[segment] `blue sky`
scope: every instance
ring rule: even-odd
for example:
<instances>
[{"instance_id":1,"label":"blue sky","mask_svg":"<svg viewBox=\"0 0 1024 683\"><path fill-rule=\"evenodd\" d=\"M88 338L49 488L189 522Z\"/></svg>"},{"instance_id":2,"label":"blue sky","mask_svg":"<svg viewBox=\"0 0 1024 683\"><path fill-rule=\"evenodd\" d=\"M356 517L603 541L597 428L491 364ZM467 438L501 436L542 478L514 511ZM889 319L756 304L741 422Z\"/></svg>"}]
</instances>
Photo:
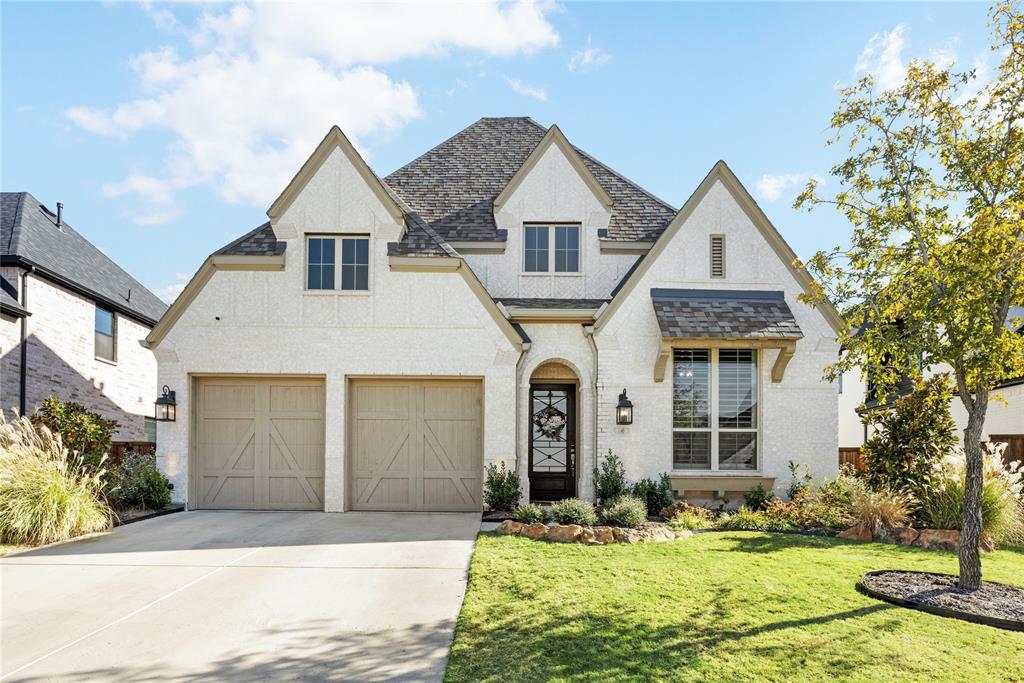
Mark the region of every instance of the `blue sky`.
<instances>
[{"instance_id":1,"label":"blue sky","mask_svg":"<svg viewBox=\"0 0 1024 683\"><path fill-rule=\"evenodd\" d=\"M985 4L603 3L358 6L260 4L54 3L4 1L0 7L2 98L0 105L0 180L4 191L30 191L51 208L62 200L68 222L164 299L171 299L209 253L264 221L266 209L333 123L342 126L378 173L385 175L482 116L527 115L546 125L556 122L572 142L677 207L719 158L730 165L800 256L843 242L848 231L840 217L824 209L808 214L793 211L791 201L810 174L825 178L841 150L825 148L828 122L837 101L836 87L870 71L883 83L898 82L909 59L922 56L990 70Z\"/></svg>"}]
</instances>

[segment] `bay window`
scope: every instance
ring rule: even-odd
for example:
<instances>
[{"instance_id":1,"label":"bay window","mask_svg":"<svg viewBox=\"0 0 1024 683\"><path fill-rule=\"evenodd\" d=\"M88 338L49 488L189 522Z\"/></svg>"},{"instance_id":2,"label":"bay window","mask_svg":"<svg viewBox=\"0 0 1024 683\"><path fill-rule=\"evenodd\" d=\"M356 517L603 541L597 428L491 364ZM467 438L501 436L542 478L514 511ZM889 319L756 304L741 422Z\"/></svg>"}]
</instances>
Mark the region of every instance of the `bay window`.
<instances>
[{"instance_id":1,"label":"bay window","mask_svg":"<svg viewBox=\"0 0 1024 683\"><path fill-rule=\"evenodd\" d=\"M749 471L758 469L758 386L757 349L690 349L674 349L673 358L673 469L700 471Z\"/></svg>"}]
</instances>

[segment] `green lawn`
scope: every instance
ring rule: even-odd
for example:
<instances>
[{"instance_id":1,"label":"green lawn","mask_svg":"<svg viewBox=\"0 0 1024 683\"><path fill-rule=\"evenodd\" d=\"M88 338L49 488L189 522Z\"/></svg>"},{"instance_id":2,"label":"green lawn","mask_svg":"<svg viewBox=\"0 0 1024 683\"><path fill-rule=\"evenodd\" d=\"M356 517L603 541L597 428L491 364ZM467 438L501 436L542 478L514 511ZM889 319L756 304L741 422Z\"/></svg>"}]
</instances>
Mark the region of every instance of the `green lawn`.
<instances>
[{"instance_id":1,"label":"green lawn","mask_svg":"<svg viewBox=\"0 0 1024 683\"><path fill-rule=\"evenodd\" d=\"M1006 631L903 609L860 595L854 584L866 570L892 568L956 572L956 556L950 553L817 537L736 532L699 534L685 541L627 546L561 545L482 533L472 560L468 592L458 620L446 681L672 680L689 681L792 681L796 680L913 681L1024 681L1024 633ZM984 555L985 579L1024 585L1024 548Z\"/></svg>"}]
</instances>

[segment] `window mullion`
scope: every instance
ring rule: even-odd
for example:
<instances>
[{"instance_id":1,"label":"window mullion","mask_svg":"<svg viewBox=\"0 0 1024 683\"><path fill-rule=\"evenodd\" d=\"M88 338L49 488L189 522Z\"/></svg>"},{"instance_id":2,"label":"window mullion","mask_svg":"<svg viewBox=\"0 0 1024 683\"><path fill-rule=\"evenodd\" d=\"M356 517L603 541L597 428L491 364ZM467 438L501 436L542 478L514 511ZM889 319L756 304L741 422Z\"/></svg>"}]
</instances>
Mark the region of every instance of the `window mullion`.
<instances>
[{"instance_id":1,"label":"window mullion","mask_svg":"<svg viewBox=\"0 0 1024 683\"><path fill-rule=\"evenodd\" d=\"M717 472L719 469L719 438L718 421L719 417L718 396L719 369L718 356L718 348L711 349L710 358L711 362L710 375L709 390L711 441L711 470Z\"/></svg>"}]
</instances>

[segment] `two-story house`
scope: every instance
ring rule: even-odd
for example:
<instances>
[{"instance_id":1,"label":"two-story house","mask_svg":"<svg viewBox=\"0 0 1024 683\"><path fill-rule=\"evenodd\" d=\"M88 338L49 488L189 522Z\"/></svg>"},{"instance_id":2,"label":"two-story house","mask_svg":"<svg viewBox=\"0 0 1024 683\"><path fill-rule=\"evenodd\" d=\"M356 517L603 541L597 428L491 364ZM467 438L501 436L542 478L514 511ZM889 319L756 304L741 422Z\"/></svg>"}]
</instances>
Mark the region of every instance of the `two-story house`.
<instances>
[{"instance_id":1,"label":"two-story house","mask_svg":"<svg viewBox=\"0 0 1024 683\"><path fill-rule=\"evenodd\" d=\"M30 415L47 396L77 402L120 424L115 439L127 441L155 441L154 401L158 393L156 359L141 343L168 307L63 220L61 204L54 213L28 192L5 192L0 195L0 409Z\"/></svg>"},{"instance_id":2,"label":"two-story house","mask_svg":"<svg viewBox=\"0 0 1024 683\"><path fill-rule=\"evenodd\" d=\"M811 308L796 298L812 284L806 272L794 267L795 255L724 162L717 163L680 209L662 201L568 142L558 127L545 128L528 118L484 118L381 180L337 128L332 129L267 212L270 220L209 257L147 339L159 362L159 380L176 392L177 420L159 424L158 463L192 508L356 510L480 510L483 467L501 461L518 470L530 500L592 496L594 464L611 449L622 458L632 479L668 472L681 495L736 500L758 482L784 489L790 459L807 465L817 477L837 470L837 387L822 380L822 369L836 357L837 313L829 307Z\"/></svg>"}]
</instances>

